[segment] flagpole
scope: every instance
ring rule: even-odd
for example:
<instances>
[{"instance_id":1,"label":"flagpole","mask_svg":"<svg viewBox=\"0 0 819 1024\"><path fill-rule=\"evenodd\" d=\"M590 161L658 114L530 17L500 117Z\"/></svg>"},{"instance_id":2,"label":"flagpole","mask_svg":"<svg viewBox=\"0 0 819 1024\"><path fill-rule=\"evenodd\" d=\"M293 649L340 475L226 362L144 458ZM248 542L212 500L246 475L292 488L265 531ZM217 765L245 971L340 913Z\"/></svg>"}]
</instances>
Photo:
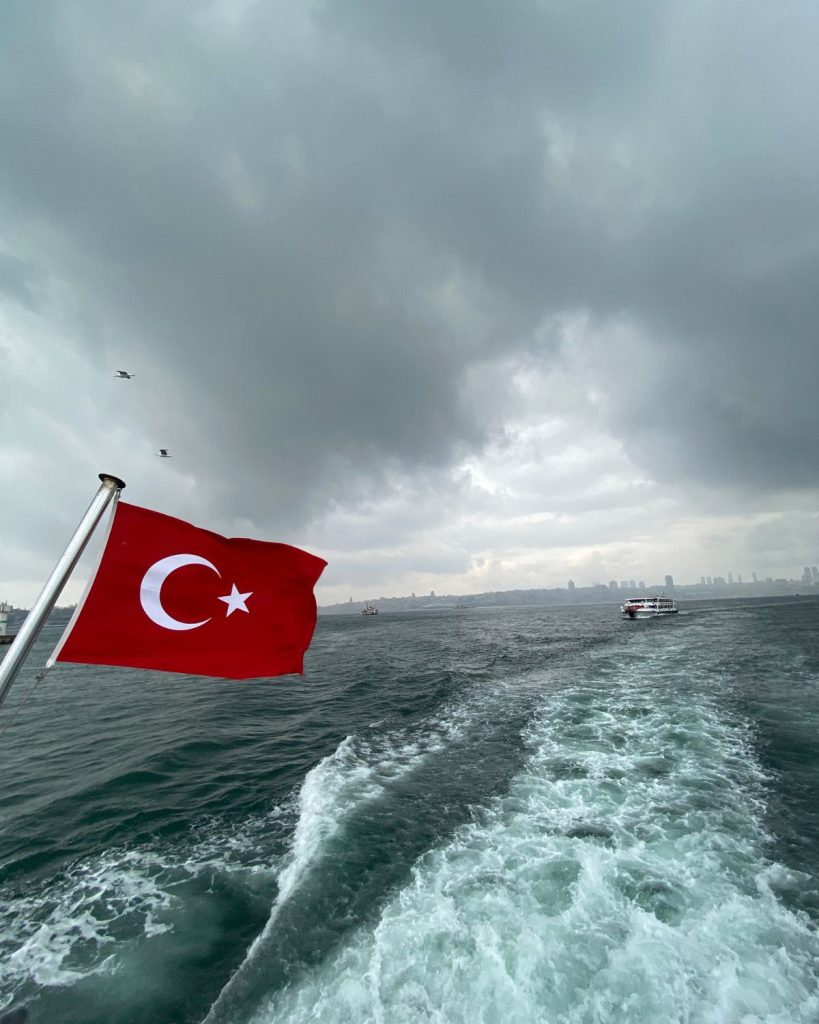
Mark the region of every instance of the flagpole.
<instances>
[{"instance_id":1,"label":"flagpole","mask_svg":"<svg viewBox=\"0 0 819 1024\"><path fill-rule=\"evenodd\" d=\"M99 475L101 485L65 550L19 630L0 665L0 706L4 701L18 672L24 662L93 532L110 502L127 485L117 477L104 473Z\"/></svg>"}]
</instances>

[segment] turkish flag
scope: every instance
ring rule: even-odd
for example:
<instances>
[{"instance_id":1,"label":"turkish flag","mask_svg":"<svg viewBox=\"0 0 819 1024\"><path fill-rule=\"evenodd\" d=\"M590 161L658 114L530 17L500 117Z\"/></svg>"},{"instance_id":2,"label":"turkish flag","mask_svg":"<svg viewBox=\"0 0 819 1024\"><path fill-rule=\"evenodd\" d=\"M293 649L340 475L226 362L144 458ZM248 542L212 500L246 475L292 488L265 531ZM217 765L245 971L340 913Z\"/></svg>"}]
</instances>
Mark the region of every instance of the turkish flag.
<instances>
[{"instance_id":1,"label":"turkish flag","mask_svg":"<svg viewBox=\"0 0 819 1024\"><path fill-rule=\"evenodd\" d=\"M264 677L303 672L303 657L313 635L316 621L314 586L327 562L294 546L239 538L226 538L166 515L118 502L98 568L52 660L57 661L112 665L232 678Z\"/></svg>"}]
</instances>

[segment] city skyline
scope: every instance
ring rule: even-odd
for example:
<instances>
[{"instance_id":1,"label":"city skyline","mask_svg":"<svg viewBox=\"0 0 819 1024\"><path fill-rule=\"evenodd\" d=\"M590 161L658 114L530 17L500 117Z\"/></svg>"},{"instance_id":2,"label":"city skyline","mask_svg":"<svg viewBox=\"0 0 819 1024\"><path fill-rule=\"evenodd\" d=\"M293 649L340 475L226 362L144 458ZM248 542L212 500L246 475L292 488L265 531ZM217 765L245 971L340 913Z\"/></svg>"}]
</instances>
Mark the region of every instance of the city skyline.
<instances>
[{"instance_id":1,"label":"city skyline","mask_svg":"<svg viewBox=\"0 0 819 1024\"><path fill-rule=\"evenodd\" d=\"M598 589L621 592L627 590L640 591L679 587L688 588L728 588L801 584L808 587L819 587L819 566L803 564L797 576L794 570L763 576L755 571L703 574L696 576L679 576L675 573L659 573L645 579L632 578L608 579L593 578L587 580L571 578L562 582L541 582L533 586L519 587L490 588L486 590L456 591L439 590L438 596L457 597L491 592L498 593L544 589L552 590L583 591ZM369 600L416 598L416 590L402 594L381 594L377 598L370 592L361 592L342 600L322 600L321 587L316 587L318 606L333 606L348 603L365 603ZM73 579L73 587L66 587L61 600L63 607L75 607L87 581L83 573ZM27 601L16 599L6 586L6 593L0 593L0 604L6 602L11 608L24 609L29 607L40 590L38 588ZM419 588L417 592L420 596L436 597L435 587L426 592ZM73 590L78 597L66 600Z\"/></svg>"},{"instance_id":2,"label":"city skyline","mask_svg":"<svg viewBox=\"0 0 819 1024\"><path fill-rule=\"evenodd\" d=\"M318 601L319 608L339 607L347 604L357 606L371 601L442 600L476 596L487 593L506 594L541 590L550 591L564 591L581 595L594 591L598 594L631 591L638 593L648 591L677 590L697 591L701 589L731 592L730 596L737 596L742 590L751 591L755 588L768 588L773 593L781 592L783 586L790 588L789 592L797 593L792 589L799 586L819 591L819 565L803 565L800 576L786 575L760 577L757 572L744 573L729 571L724 577L720 574L700 575L699 580L680 579L671 574L664 574L662 581L629 579L585 582L570 578L562 584L544 584L540 587L510 588L495 591L437 592L433 588L427 593L413 591L408 594L386 594L349 597L346 601ZM30 606L0 594L0 609L5 604L9 610L25 610ZM56 606L55 611L61 613L72 610L77 604L64 601Z\"/></svg>"}]
</instances>

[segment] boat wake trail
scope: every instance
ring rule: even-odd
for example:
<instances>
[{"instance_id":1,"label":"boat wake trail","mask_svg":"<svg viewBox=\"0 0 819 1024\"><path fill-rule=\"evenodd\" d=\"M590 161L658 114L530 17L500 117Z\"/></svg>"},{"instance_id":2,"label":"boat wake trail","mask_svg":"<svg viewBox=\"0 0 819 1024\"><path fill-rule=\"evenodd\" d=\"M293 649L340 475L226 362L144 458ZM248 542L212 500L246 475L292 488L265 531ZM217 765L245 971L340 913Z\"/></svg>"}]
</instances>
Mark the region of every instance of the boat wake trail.
<instances>
[{"instance_id":1,"label":"boat wake trail","mask_svg":"<svg viewBox=\"0 0 819 1024\"><path fill-rule=\"evenodd\" d=\"M705 691L674 686L675 654L670 648L637 650L632 661L598 659L582 681L551 693L521 728L523 759L502 793L488 796L479 812L421 851L412 843L403 856L414 860L370 913L353 896L343 905L350 914L342 925L327 921L328 935L314 946L313 917L298 912L309 876L294 862L282 878L284 896L248 961L255 963L254 984L215 1005L207 1023L250 1019L256 1024L286 1021L494 1021L629 1022L816 1021L819 1005L814 965L819 954L819 939L806 917L785 907L780 894L801 882L793 872L768 860L769 839L764 826L767 784L743 721L733 718ZM353 884L366 886L372 850L355 831L339 828L337 849L326 845L325 867L340 853L363 862ZM314 885L329 893L345 879L333 868L316 870ZM326 762L310 783L318 787L334 768ZM292 939L300 956L288 959L285 953ZM386 812L376 818L380 829L390 820ZM386 843L379 851L386 858L395 852ZM339 909L328 895L327 911Z\"/></svg>"},{"instance_id":2,"label":"boat wake trail","mask_svg":"<svg viewBox=\"0 0 819 1024\"><path fill-rule=\"evenodd\" d=\"M184 947L203 937L207 922L191 918L190 908L206 898L215 918L215 907L244 894L244 910L247 915L270 890L281 862L275 856L275 846L283 847L289 808L275 807L266 814L227 829L219 820L201 822L182 843L175 841L131 848L117 847L67 865L56 878L46 877L15 892L9 888L0 915L0 1009L15 1000L38 1002L38 1018L62 1019L62 1015L77 1008L82 1019L87 999L103 1003L110 998L114 978L123 987L143 985L139 979L149 960L154 991L172 984L175 972L192 969L185 959ZM208 919L208 931L219 926Z\"/></svg>"},{"instance_id":3,"label":"boat wake trail","mask_svg":"<svg viewBox=\"0 0 819 1024\"><path fill-rule=\"evenodd\" d=\"M235 1022L272 990L286 985L303 971L321 962L359 922L377 912L389 892L407 882L415 860L443 834L449 834L469 816L472 808L462 797L464 792L486 792L504 786L521 762L517 748L504 743L505 755L486 763L475 762L471 755L478 733L489 743L498 742L496 717L506 688L489 688L480 701L485 710L497 705L488 719L475 715L474 704L467 703L427 723L419 740L402 733L347 738L335 751L307 774L299 795L300 812L287 865L279 877L278 894L267 924L207 1015L206 1024ZM518 733L527 713L522 704L515 713L506 707L506 720Z\"/></svg>"}]
</instances>

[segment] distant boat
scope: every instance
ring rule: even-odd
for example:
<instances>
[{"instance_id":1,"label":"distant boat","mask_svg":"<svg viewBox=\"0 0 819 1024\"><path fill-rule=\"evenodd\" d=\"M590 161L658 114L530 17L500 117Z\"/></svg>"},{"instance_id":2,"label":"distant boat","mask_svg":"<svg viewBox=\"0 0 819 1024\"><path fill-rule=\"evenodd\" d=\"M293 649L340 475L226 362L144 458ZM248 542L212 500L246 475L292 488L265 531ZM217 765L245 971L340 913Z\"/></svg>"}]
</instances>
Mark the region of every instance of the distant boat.
<instances>
[{"instance_id":1,"label":"distant boat","mask_svg":"<svg viewBox=\"0 0 819 1024\"><path fill-rule=\"evenodd\" d=\"M370 603L369 603L362 609L361 614L365 616L378 614L377 608Z\"/></svg>"},{"instance_id":2,"label":"distant boat","mask_svg":"<svg viewBox=\"0 0 819 1024\"><path fill-rule=\"evenodd\" d=\"M643 619L678 613L678 608L674 599L653 596L645 599L627 599L621 607L622 617L629 619Z\"/></svg>"},{"instance_id":3,"label":"distant boat","mask_svg":"<svg viewBox=\"0 0 819 1024\"><path fill-rule=\"evenodd\" d=\"M11 644L15 637L7 632L7 625L8 615L12 610L12 606L0 601L0 645Z\"/></svg>"}]
</instances>

